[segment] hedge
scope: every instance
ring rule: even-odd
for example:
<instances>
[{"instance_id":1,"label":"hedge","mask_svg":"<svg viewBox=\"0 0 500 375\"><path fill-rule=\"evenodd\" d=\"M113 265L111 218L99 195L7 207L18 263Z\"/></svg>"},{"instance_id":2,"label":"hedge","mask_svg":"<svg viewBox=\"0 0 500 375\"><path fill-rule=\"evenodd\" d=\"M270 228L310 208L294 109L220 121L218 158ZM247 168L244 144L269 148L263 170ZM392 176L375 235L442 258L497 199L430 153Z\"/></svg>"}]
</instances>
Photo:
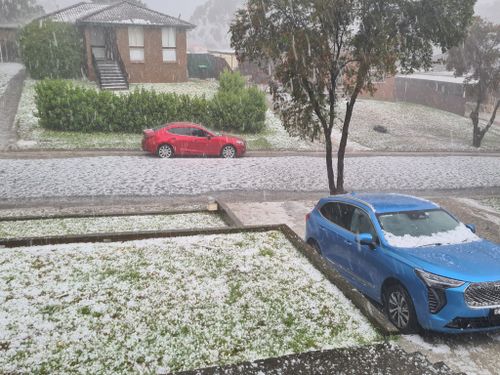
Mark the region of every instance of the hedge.
<instances>
[{"instance_id":1,"label":"hedge","mask_svg":"<svg viewBox=\"0 0 500 375\"><path fill-rule=\"evenodd\" d=\"M118 95L108 91L101 91L77 86L69 81L59 80L42 80L35 87L35 100L40 126L47 129L65 131L92 132L118 132L137 133L148 128L154 128L166 123L178 121L188 121L203 124L210 128L238 132L258 132L264 128L266 106L264 94L256 88L244 88L236 90L219 90L212 100L201 97L195 97L137 89L129 94Z\"/></svg>"},{"instance_id":2,"label":"hedge","mask_svg":"<svg viewBox=\"0 0 500 375\"><path fill-rule=\"evenodd\" d=\"M34 21L23 28L20 35L20 47L22 59L32 78L36 79L53 78L74 78L81 77L81 70L83 55L83 48L81 38L76 27L66 23L47 21Z\"/></svg>"}]
</instances>

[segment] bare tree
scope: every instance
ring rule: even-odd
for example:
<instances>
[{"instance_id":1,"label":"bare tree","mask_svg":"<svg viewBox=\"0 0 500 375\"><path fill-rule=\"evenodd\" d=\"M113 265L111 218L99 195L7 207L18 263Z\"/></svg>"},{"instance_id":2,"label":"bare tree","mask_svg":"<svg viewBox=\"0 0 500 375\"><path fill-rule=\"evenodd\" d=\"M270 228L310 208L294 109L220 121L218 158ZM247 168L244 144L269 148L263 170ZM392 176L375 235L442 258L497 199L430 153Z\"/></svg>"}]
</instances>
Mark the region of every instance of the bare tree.
<instances>
[{"instance_id":1,"label":"bare tree","mask_svg":"<svg viewBox=\"0 0 500 375\"><path fill-rule=\"evenodd\" d=\"M460 76L465 76L466 89L474 96L476 101L473 109L470 114L473 125L473 134L472 145L475 147L480 147L484 137L493 124L500 104L500 100L498 91L500 84L500 25L493 24L484 20L479 17L475 17L465 40L461 45L450 50L447 61L447 69L455 71L455 75ZM496 98L492 113L488 122L482 128L479 122L479 115L481 107L488 95Z\"/></svg>"}]
</instances>

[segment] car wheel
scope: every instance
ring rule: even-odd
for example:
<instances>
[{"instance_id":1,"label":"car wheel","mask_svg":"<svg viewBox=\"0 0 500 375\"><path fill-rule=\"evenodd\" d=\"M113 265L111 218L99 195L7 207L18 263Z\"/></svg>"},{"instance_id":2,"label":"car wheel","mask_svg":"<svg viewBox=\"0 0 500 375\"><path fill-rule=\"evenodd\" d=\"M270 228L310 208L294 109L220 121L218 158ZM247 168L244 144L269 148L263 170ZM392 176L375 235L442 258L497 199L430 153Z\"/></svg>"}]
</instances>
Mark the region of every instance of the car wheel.
<instances>
[{"instance_id":1,"label":"car wheel","mask_svg":"<svg viewBox=\"0 0 500 375\"><path fill-rule=\"evenodd\" d=\"M172 147L169 145L164 144L159 147L157 153L158 157L163 158L172 158L174 153Z\"/></svg>"},{"instance_id":2,"label":"car wheel","mask_svg":"<svg viewBox=\"0 0 500 375\"><path fill-rule=\"evenodd\" d=\"M322 255L322 253L321 249L319 245L314 239L310 239L307 243L316 250L316 252L320 255Z\"/></svg>"},{"instance_id":3,"label":"car wheel","mask_svg":"<svg viewBox=\"0 0 500 375\"><path fill-rule=\"evenodd\" d=\"M235 158L236 156L236 151L235 147L230 145L225 145L227 146L224 146L221 152L221 157L224 158Z\"/></svg>"},{"instance_id":4,"label":"car wheel","mask_svg":"<svg viewBox=\"0 0 500 375\"><path fill-rule=\"evenodd\" d=\"M398 329L401 333L413 333L417 332L419 326L412 300L406 289L400 284L395 284L386 288L384 292L384 306L387 317Z\"/></svg>"}]
</instances>

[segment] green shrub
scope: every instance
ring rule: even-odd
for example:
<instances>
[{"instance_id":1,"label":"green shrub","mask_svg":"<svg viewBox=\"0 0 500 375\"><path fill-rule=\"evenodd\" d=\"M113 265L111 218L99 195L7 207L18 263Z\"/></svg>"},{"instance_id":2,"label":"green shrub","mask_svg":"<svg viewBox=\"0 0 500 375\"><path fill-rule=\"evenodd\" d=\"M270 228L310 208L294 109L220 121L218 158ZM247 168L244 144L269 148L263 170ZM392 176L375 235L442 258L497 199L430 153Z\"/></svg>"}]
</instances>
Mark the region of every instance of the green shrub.
<instances>
[{"instance_id":1,"label":"green shrub","mask_svg":"<svg viewBox=\"0 0 500 375\"><path fill-rule=\"evenodd\" d=\"M65 23L46 21L40 22L34 21L23 28L20 37L20 46L22 59L28 70L32 78L36 79L53 78L75 78L81 76L81 70L83 55L83 51L82 42L78 31L76 27Z\"/></svg>"},{"instance_id":2,"label":"green shrub","mask_svg":"<svg viewBox=\"0 0 500 375\"><path fill-rule=\"evenodd\" d=\"M204 97L196 97L136 89L127 95L117 95L108 91L100 91L76 86L69 81L59 80L42 80L35 87L35 101L41 126L50 130L92 132L118 132L137 133L147 128L156 127L169 122L180 121L188 121L203 124L210 128L241 132L258 132L264 128L266 107L264 94L254 87L249 88L241 87L235 88L233 76L228 76L232 84L223 86L226 90L220 89L213 99L209 100Z\"/></svg>"}]
</instances>

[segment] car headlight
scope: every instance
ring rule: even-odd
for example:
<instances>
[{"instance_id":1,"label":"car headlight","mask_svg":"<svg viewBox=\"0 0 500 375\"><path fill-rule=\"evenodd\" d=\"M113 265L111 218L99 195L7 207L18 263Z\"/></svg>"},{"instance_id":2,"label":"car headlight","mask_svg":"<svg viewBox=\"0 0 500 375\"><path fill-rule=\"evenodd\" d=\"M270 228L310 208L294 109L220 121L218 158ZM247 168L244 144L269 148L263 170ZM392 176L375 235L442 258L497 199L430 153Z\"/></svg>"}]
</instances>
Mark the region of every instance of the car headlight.
<instances>
[{"instance_id":1,"label":"car headlight","mask_svg":"<svg viewBox=\"0 0 500 375\"><path fill-rule=\"evenodd\" d=\"M433 288L439 288L443 289L459 287L466 283L460 280L453 279L427 272L422 270L416 269L415 271L416 273L428 287Z\"/></svg>"}]
</instances>

